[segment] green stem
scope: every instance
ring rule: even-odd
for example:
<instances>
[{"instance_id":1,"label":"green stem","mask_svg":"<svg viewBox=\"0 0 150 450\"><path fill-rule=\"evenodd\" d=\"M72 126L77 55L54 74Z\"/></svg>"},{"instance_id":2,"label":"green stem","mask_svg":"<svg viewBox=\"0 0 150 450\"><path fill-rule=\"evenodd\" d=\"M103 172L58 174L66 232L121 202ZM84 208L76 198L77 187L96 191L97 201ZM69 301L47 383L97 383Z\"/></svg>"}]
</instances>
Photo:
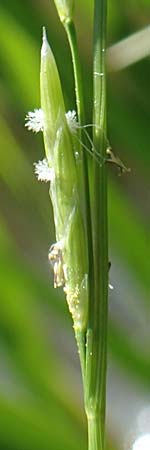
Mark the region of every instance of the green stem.
<instances>
[{"instance_id":1,"label":"green stem","mask_svg":"<svg viewBox=\"0 0 150 450\"><path fill-rule=\"evenodd\" d=\"M83 386L84 386L85 374L85 333L86 332L82 331L75 330L75 335L77 343L78 350L79 354L80 363L81 367L82 378L83 382Z\"/></svg>"},{"instance_id":2,"label":"green stem","mask_svg":"<svg viewBox=\"0 0 150 450\"><path fill-rule=\"evenodd\" d=\"M95 416L88 418L88 439L89 449L99 450L103 448L102 445L102 439L100 422L99 417Z\"/></svg>"},{"instance_id":3,"label":"green stem","mask_svg":"<svg viewBox=\"0 0 150 450\"><path fill-rule=\"evenodd\" d=\"M76 33L75 27L73 22L71 20L70 22L66 22L64 25L67 35L71 51L73 67L75 83L75 87L76 101L78 118L80 125L83 125L85 120L84 103L82 85L82 80L80 62L78 49Z\"/></svg>"},{"instance_id":4,"label":"green stem","mask_svg":"<svg viewBox=\"0 0 150 450\"><path fill-rule=\"evenodd\" d=\"M94 157L93 159L93 166L92 219L93 244L94 256L94 297L90 299L90 307L89 330L91 329L92 338L91 349L91 359L88 370L87 380L88 388L86 399L87 418L92 415L92 426L89 419L89 426L91 429L88 434L94 436L89 442L89 450L104 450L105 422L106 375L107 349L107 317L108 285L108 242L107 219L107 183L106 164L98 165ZM93 128L93 139L94 147L104 162L106 155L106 103L105 80L106 17L106 0L95 0L94 19L94 53L93 76L93 122L95 126ZM99 413L99 422L97 418Z\"/></svg>"}]
</instances>

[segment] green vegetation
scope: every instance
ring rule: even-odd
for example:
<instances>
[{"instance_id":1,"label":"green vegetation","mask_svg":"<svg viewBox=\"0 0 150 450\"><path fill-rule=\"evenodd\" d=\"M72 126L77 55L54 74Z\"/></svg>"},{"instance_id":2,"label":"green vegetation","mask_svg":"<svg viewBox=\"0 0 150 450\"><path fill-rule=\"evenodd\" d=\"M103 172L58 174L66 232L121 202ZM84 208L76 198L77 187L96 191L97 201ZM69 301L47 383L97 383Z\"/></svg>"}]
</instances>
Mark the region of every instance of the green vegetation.
<instances>
[{"instance_id":1,"label":"green vegetation","mask_svg":"<svg viewBox=\"0 0 150 450\"><path fill-rule=\"evenodd\" d=\"M34 136L24 128L24 117L28 110L40 107L40 82L39 78L42 25L46 26L48 36L60 73L66 109L76 109L70 51L63 28L60 24L53 2L18 1L1 0L0 13L0 28L1 42L0 53L1 79L0 132L1 140L0 163L1 187L0 249L0 293L1 303L0 326L0 449L5 450L74 450L82 446L83 450L87 448L86 423L83 412L81 386L76 367L76 351L71 321L63 292L53 289L53 274L47 258L49 246L55 241L53 220L47 185L38 182L34 175L33 163L44 157L43 143L40 134ZM149 311L149 255L147 229L148 212L149 166L150 159L148 145L149 137L148 60L146 58L123 70L107 74L107 120L108 136L112 149L130 169L131 173L118 176L118 167L108 164L108 180L109 258L111 262L110 281L114 288L109 294L108 392L107 450L123 450L132 432L130 428L128 437L126 422L122 435L121 421L129 417L126 400L129 396L130 408L136 396L145 407L150 386L149 331L148 315ZM137 2L130 0L128 4L110 0L108 4L108 25L107 42L111 45L147 25L148 1ZM91 76L91 47L92 9L90 0L83 2L77 0L75 16L82 68L85 99L85 112L89 122L91 114ZM118 382L118 395L114 402L113 392L116 388ZM135 422L139 412L138 408L131 421Z\"/></svg>"}]
</instances>

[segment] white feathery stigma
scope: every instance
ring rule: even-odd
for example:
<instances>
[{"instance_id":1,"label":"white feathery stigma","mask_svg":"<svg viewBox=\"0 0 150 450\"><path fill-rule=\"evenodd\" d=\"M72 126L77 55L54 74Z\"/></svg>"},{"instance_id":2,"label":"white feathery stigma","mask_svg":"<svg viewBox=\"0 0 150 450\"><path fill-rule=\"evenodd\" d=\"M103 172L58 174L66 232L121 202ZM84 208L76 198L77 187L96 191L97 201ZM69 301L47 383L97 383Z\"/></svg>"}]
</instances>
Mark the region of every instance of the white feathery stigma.
<instances>
[{"instance_id":1,"label":"white feathery stigma","mask_svg":"<svg viewBox=\"0 0 150 450\"><path fill-rule=\"evenodd\" d=\"M69 111L65 114L66 116L66 118L68 125L69 128L72 133L76 133L76 131L79 127L79 122L78 124L76 112L74 109L73 111Z\"/></svg>"},{"instance_id":2,"label":"white feathery stigma","mask_svg":"<svg viewBox=\"0 0 150 450\"><path fill-rule=\"evenodd\" d=\"M50 182L48 181L53 181L55 177L54 170L54 169L49 167L48 164L48 162L46 158L45 157L42 161L40 160L36 163L34 163L35 169L35 173L39 181Z\"/></svg>"},{"instance_id":3,"label":"white feathery stigma","mask_svg":"<svg viewBox=\"0 0 150 450\"><path fill-rule=\"evenodd\" d=\"M28 112L28 113L25 118L26 124L25 122L25 127L27 127L29 131L30 130L36 133L40 131L43 131L44 127L43 112L41 108L39 109L34 109L34 111L32 112Z\"/></svg>"}]
</instances>

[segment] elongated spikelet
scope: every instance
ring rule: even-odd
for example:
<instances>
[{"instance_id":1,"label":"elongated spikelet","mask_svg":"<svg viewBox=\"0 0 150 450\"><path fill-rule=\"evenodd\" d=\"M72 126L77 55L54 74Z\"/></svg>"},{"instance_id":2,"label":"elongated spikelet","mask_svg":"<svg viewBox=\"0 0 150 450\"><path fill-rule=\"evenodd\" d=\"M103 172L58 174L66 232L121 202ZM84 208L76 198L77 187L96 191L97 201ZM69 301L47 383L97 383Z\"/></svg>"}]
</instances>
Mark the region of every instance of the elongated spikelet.
<instances>
[{"instance_id":1,"label":"elongated spikelet","mask_svg":"<svg viewBox=\"0 0 150 450\"><path fill-rule=\"evenodd\" d=\"M54 271L54 287L63 286L65 292L68 305L73 318L74 326L75 330L81 330L86 328L88 297L88 269L85 232L83 212L81 209L80 194L78 186L78 177L72 135L67 122L64 103L59 76L54 57L47 41L45 30L43 36L43 43L41 53L41 71L40 75L41 95L41 106L43 113L43 131L45 150L46 156L49 166L53 168L54 174L51 180L50 187L50 197L52 202L56 235L56 243L51 248L49 254L49 259L52 264Z\"/></svg>"}]
</instances>

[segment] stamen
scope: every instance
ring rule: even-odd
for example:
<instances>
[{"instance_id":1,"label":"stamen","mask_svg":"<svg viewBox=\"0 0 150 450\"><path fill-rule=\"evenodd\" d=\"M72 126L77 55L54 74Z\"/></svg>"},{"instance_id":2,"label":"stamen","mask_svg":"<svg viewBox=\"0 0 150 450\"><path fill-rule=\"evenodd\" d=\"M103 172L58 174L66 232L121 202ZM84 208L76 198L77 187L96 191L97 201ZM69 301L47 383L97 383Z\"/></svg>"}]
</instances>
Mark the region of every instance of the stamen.
<instances>
[{"instance_id":1,"label":"stamen","mask_svg":"<svg viewBox=\"0 0 150 450\"><path fill-rule=\"evenodd\" d=\"M63 245L63 241L58 241L60 242L57 242L51 246L49 251L48 258L53 268L54 274L54 288L64 286L65 281L64 274L63 257L62 253Z\"/></svg>"}]
</instances>

